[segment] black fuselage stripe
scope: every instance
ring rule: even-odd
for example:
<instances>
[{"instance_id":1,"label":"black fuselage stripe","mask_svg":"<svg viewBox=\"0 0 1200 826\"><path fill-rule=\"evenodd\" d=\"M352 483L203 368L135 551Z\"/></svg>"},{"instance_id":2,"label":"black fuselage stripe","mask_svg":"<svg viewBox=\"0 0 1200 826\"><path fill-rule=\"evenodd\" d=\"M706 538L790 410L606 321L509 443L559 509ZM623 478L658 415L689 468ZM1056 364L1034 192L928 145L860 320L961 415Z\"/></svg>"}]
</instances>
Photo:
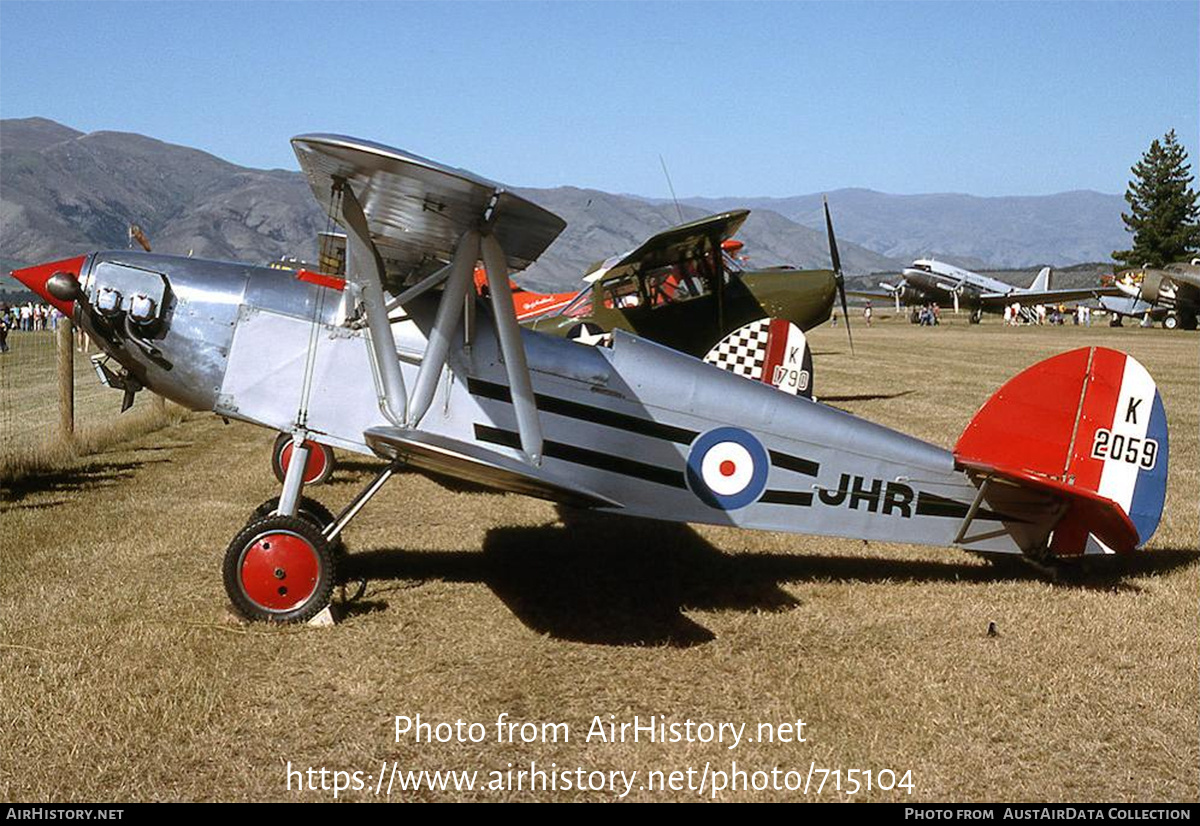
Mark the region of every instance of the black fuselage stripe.
<instances>
[{"instance_id":1,"label":"black fuselage stripe","mask_svg":"<svg viewBox=\"0 0 1200 826\"><path fill-rule=\"evenodd\" d=\"M541 411L602 425L679 444L690 445L699 434L695 431L542 394L535 394L536 407ZM771 450L769 454L772 462L776 467L815 477L819 471L820 463ZM468 391L473 395L511 404L510 387L475 378L468 378Z\"/></svg>"},{"instance_id":2,"label":"black fuselage stripe","mask_svg":"<svg viewBox=\"0 0 1200 826\"><path fill-rule=\"evenodd\" d=\"M547 440L543 444L543 454L549 457L659 484L682 489L686 488L684 473L572 445ZM479 441L520 449L520 439L518 433L475 423L475 437Z\"/></svg>"},{"instance_id":3,"label":"black fuselage stripe","mask_svg":"<svg viewBox=\"0 0 1200 826\"><path fill-rule=\"evenodd\" d=\"M965 503L924 492L920 492L917 499L916 512L919 515L954 518L965 518L970 506Z\"/></svg>"},{"instance_id":4,"label":"black fuselage stripe","mask_svg":"<svg viewBox=\"0 0 1200 826\"><path fill-rule=\"evenodd\" d=\"M968 504L926 492L919 492L917 497L916 510L916 515L964 519L970 508ZM976 513L975 518L1003 522L1017 522L1024 523L1030 520L998 513L982 507Z\"/></svg>"},{"instance_id":5,"label":"black fuselage stripe","mask_svg":"<svg viewBox=\"0 0 1200 826\"><path fill-rule=\"evenodd\" d=\"M760 503L791 505L807 507L812 506L813 494L807 491L792 491L766 490L759 499Z\"/></svg>"},{"instance_id":6,"label":"black fuselage stripe","mask_svg":"<svg viewBox=\"0 0 1200 826\"><path fill-rule=\"evenodd\" d=\"M536 407L541 411L607 426L680 444L688 445L698 436L697 432L605 409L542 394L535 394ZM511 393L509 387L473 378L468 378L468 391L474 395L511 404Z\"/></svg>"},{"instance_id":7,"label":"black fuselage stripe","mask_svg":"<svg viewBox=\"0 0 1200 826\"><path fill-rule=\"evenodd\" d=\"M772 462L775 466L809 476L816 477L819 472L820 464L814 461L797 457L771 450L769 454Z\"/></svg>"}]
</instances>

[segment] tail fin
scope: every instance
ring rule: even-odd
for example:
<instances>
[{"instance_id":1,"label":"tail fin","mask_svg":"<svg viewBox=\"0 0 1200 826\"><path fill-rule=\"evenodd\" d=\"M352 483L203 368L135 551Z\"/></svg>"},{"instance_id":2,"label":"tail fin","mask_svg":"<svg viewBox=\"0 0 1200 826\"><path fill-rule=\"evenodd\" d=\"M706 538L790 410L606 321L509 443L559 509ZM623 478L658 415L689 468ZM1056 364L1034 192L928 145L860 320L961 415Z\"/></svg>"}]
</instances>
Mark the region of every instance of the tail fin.
<instances>
[{"instance_id":1,"label":"tail fin","mask_svg":"<svg viewBox=\"0 0 1200 826\"><path fill-rule=\"evenodd\" d=\"M1052 271L1050 267L1046 266L1041 269L1031 284L1029 290L1033 292L1044 292L1051 290L1051 275Z\"/></svg>"},{"instance_id":2,"label":"tail fin","mask_svg":"<svg viewBox=\"0 0 1200 826\"><path fill-rule=\"evenodd\" d=\"M812 356L804 333L795 325L783 319L764 318L737 329L725 337L706 354L704 361L736 374L771 385L785 392L811 398L813 391L813 373Z\"/></svg>"},{"instance_id":3,"label":"tail fin","mask_svg":"<svg viewBox=\"0 0 1200 826\"><path fill-rule=\"evenodd\" d=\"M1159 525L1165 498L1168 463L1168 433L1164 408L1155 384L1146 369L1132 357L1108 348L1091 347L1060 354L1030 367L1010 380L982 406L960 437L954 452L957 461L967 468L1055 494L1067 507L1050 538L1049 549L1058 556L1131 551L1146 544Z\"/></svg>"}]
</instances>

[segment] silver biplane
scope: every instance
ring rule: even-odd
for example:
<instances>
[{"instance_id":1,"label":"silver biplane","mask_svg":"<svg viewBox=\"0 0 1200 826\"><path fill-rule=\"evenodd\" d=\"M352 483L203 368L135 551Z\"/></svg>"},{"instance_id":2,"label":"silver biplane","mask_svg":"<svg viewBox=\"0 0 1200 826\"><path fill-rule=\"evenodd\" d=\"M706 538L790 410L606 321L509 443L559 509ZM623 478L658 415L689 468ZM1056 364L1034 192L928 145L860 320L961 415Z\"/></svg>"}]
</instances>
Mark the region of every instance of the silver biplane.
<instances>
[{"instance_id":1,"label":"silver biplane","mask_svg":"<svg viewBox=\"0 0 1200 826\"><path fill-rule=\"evenodd\" d=\"M517 324L507 278L536 259L565 227L564 221L492 181L383 145L335 135L309 134L292 141L314 195L348 235L347 278L128 251L101 252L13 273L74 318L105 350L100 371L129 398L144 386L185 406L291 433L293 454L278 498L265 502L230 544L224 558L224 584L237 611L251 620L308 620L328 606L342 567L346 527L398 469L409 467L585 508L667 520L956 547L977 553L1022 555L1041 560L1136 550L1154 534L1163 506L1167 465L1166 423L1161 400L1147 372L1132 358L1104 348L1086 348L1054 357L1021 373L979 411L951 452L799 396L787 394L617 329L608 346L591 346L524 330ZM303 495L308 440L386 459L386 465L336 516ZM481 259L491 288L485 300L471 288Z\"/></svg>"}]
</instances>

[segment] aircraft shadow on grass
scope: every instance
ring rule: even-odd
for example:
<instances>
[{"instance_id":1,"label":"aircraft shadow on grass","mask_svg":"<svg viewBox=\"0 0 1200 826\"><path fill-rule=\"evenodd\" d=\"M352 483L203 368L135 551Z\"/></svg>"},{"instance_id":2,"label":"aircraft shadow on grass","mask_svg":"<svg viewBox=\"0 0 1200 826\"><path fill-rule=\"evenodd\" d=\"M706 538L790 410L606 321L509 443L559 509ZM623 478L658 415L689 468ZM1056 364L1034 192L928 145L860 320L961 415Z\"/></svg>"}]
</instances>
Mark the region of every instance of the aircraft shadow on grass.
<instances>
[{"instance_id":1,"label":"aircraft shadow on grass","mask_svg":"<svg viewBox=\"0 0 1200 826\"><path fill-rule=\"evenodd\" d=\"M143 465L169 462L170 458L148 458L128 461L94 461L67 469L34 473L23 477L13 482L0 485L0 513L11 510L39 510L51 508L67 503L75 495L113 486L132 477ZM47 494L56 498L38 498L32 502L25 502L28 497Z\"/></svg>"},{"instance_id":2,"label":"aircraft shadow on grass","mask_svg":"<svg viewBox=\"0 0 1200 826\"><path fill-rule=\"evenodd\" d=\"M860 401L888 400L903 397L911 394L916 391L910 390L905 390L900 392L885 394L862 394L840 395L820 395L819 398L822 403Z\"/></svg>"},{"instance_id":3,"label":"aircraft shadow on grass","mask_svg":"<svg viewBox=\"0 0 1200 826\"><path fill-rule=\"evenodd\" d=\"M331 482L352 482L356 483L379 472L386 465L383 461L369 458L353 459L346 458L339 454L332 477Z\"/></svg>"},{"instance_id":4,"label":"aircraft shadow on grass","mask_svg":"<svg viewBox=\"0 0 1200 826\"><path fill-rule=\"evenodd\" d=\"M353 579L475 582L487 585L525 625L559 639L605 645L661 645L688 647L712 641L715 634L683 613L691 609L783 612L801 604L782 584L829 580L865 582L952 582L981 583L1015 579L1037 580L1040 574L1023 565L997 567L961 561L875 559L817 554L728 554L712 545L689 526L559 508L561 523L538 526L495 528L488 532L481 551L444 552L386 549L352 553L347 564L347 575ZM1163 573L1198 560L1200 551L1159 550L1056 583L1061 587L1107 590L1138 590L1128 580L1133 576ZM349 614L385 607L377 600L347 606Z\"/></svg>"}]
</instances>

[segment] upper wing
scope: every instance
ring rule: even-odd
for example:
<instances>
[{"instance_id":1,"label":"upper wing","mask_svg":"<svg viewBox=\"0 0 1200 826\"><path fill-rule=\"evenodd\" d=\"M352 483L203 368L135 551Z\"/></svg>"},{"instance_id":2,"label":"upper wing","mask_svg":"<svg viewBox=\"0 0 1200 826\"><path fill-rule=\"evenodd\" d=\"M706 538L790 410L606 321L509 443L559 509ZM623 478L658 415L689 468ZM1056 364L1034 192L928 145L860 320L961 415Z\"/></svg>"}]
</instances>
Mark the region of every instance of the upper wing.
<instances>
[{"instance_id":1,"label":"upper wing","mask_svg":"<svg viewBox=\"0 0 1200 826\"><path fill-rule=\"evenodd\" d=\"M509 270L522 270L537 259L566 226L566 222L556 215L506 190L504 186L464 171L373 142L338 135L310 134L293 138L292 143L302 169L319 204L336 219L342 218L336 204L335 181L344 181L352 188L366 216L371 238L385 263L389 289L422 277L450 260L456 243L465 231L477 227L481 216L491 207L491 231L506 253Z\"/></svg>"},{"instance_id":2,"label":"upper wing","mask_svg":"<svg viewBox=\"0 0 1200 826\"><path fill-rule=\"evenodd\" d=\"M1037 291L1016 289L1005 293L983 293L978 300L984 306L1000 306L1018 301L1024 304L1050 304L1067 301L1085 300L1102 296L1111 296L1122 295L1121 291L1115 287L1094 286L1089 288L1059 289Z\"/></svg>"},{"instance_id":3,"label":"upper wing","mask_svg":"<svg viewBox=\"0 0 1200 826\"><path fill-rule=\"evenodd\" d=\"M592 268L584 277L584 281L593 282L616 270L636 265L640 268L654 268L700 257L713 248L713 241L718 245L735 234L750 214L750 210L734 210L703 218L667 229L651 237L632 250L610 258Z\"/></svg>"}]
</instances>

